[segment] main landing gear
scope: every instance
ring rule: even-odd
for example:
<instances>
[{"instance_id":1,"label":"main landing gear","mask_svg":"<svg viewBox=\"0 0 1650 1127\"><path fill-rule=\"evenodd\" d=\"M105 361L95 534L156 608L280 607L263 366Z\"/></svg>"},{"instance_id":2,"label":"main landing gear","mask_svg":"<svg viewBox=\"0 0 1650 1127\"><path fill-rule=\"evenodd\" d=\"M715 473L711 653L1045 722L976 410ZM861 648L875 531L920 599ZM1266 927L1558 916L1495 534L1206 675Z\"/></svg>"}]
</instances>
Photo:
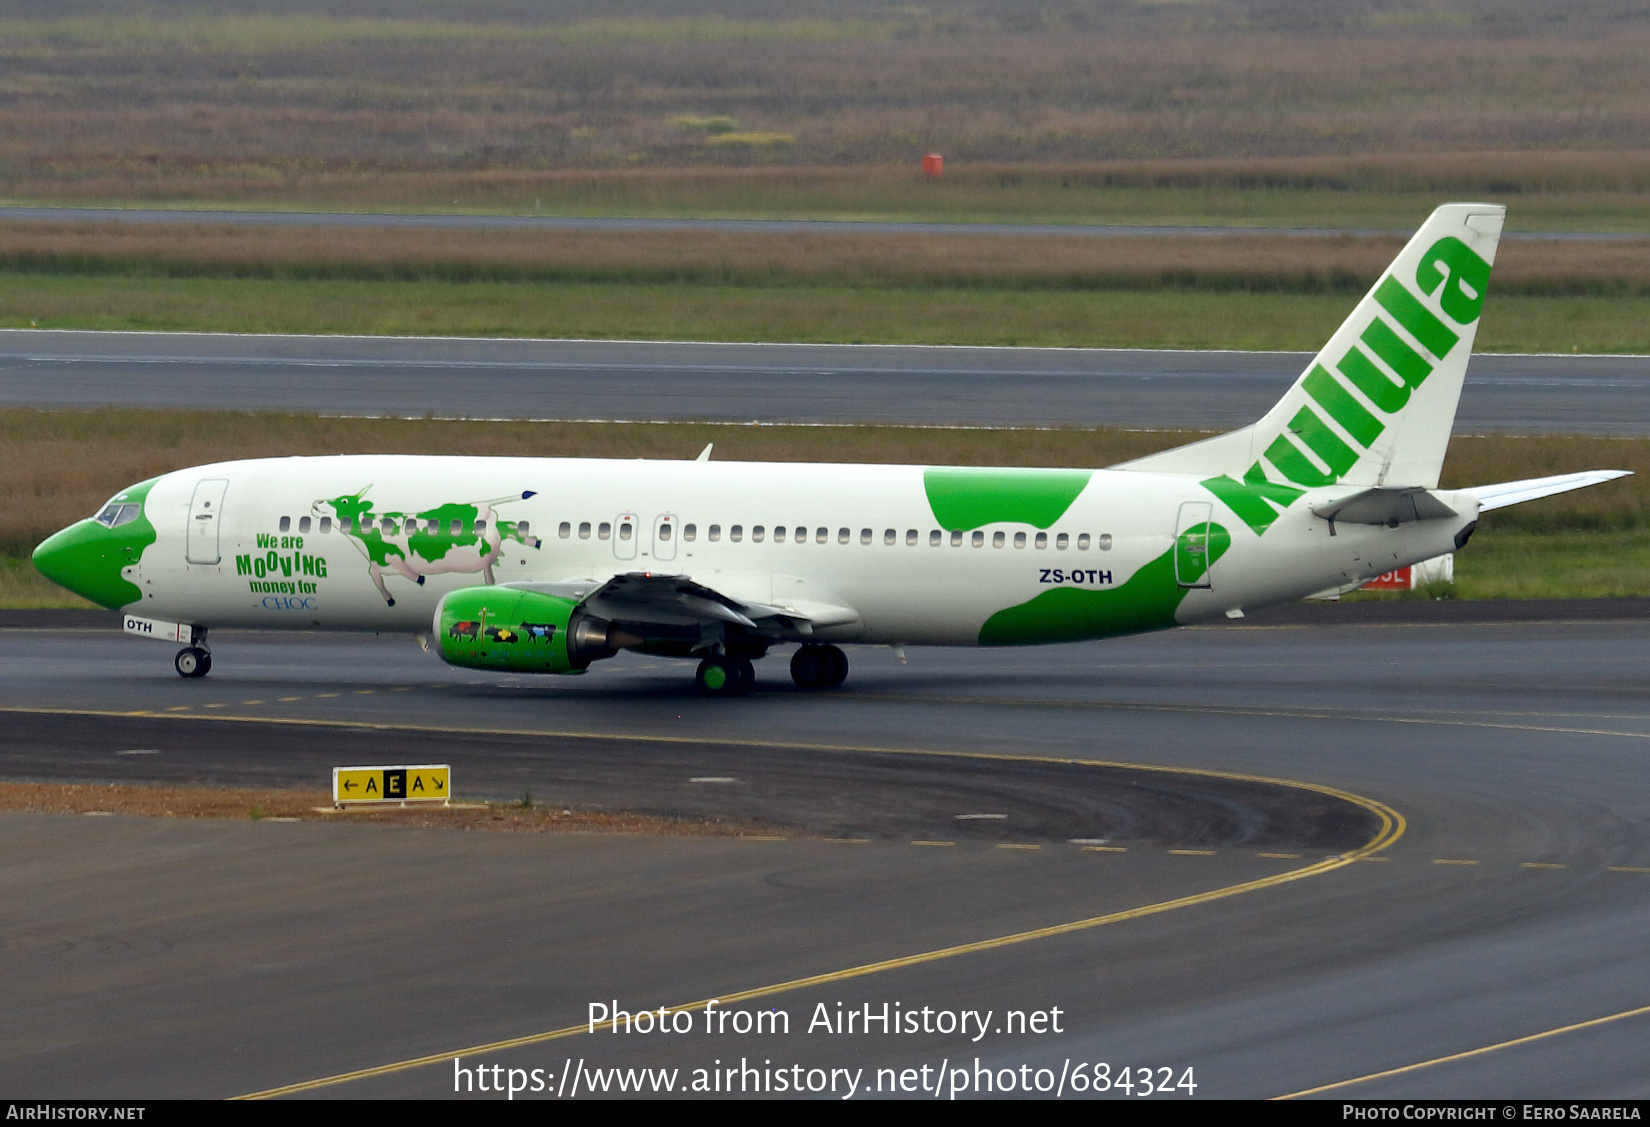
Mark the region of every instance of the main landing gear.
<instances>
[{"instance_id":1,"label":"main landing gear","mask_svg":"<svg viewBox=\"0 0 1650 1127\"><path fill-rule=\"evenodd\" d=\"M841 649L832 645L808 644L800 647L792 657L790 664L791 676L798 687L808 691L833 688L843 683L849 671L848 659ZM718 655L707 656L698 667L696 681L700 692L706 695L720 697L743 695L751 690L755 678L751 661L743 656Z\"/></svg>"},{"instance_id":2,"label":"main landing gear","mask_svg":"<svg viewBox=\"0 0 1650 1127\"><path fill-rule=\"evenodd\" d=\"M175 657L174 662L175 668L179 675L186 678L203 678L211 671L211 652L199 646L189 646L180 650Z\"/></svg>"},{"instance_id":3,"label":"main landing gear","mask_svg":"<svg viewBox=\"0 0 1650 1127\"><path fill-rule=\"evenodd\" d=\"M747 658L721 655L705 658L700 664L696 673L696 682L700 692L710 696L731 696L742 695L749 692L755 681L754 667Z\"/></svg>"},{"instance_id":4,"label":"main landing gear","mask_svg":"<svg viewBox=\"0 0 1650 1127\"><path fill-rule=\"evenodd\" d=\"M833 645L808 644L799 648L791 659L790 669L793 680L798 687L807 690L834 688L842 684L848 674L849 666L846 656L841 649Z\"/></svg>"}]
</instances>

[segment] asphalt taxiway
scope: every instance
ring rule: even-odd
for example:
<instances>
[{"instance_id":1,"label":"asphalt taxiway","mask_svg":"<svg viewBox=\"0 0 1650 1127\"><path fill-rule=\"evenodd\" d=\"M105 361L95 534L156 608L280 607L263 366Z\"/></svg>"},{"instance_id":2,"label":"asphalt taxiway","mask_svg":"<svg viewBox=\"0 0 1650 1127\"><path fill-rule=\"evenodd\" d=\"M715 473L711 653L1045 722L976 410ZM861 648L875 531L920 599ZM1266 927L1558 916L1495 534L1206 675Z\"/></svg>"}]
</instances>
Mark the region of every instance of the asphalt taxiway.
<instances>
[{"instance_id":1,"label":"asphalt taxiway","mask_svg":"<svg viewBox=\"0 0 1650 1127\"><path fill-rule=\"evenodd\" d=\"M524 418L996 426L1096 426L1228 429L1248 424L1265 412L1300 374L1311 357L1306 353L410 338L0 330L0 406L199 408L403 417ZM1456 419L1455 432L1650 434L1650 357L1480 354L1472 360Z\"/></svg>"},{"instance_id":2,"label":"asphalt taxiway","mask_svg":"<svg viewBox=\"0 0 1650 1127\"><path fill-rule=\"evenodd\" d=\"M510 835L352 825L324 815L299 824L11 814L0 817L7 1006L0 1015L0 1085L22 1095L222 1096L297 1087L294 1096L451 1095L452 1059L590 1084L612 1067L701 1068L865 1069L860 1087L964 1066L1071 1077L1076 1063L1192 1070L1198 1096L1269 1097L1410 1069L1319 1093L1330 1096L1642 1097L1650 996L1650 792L1642 766L1650 733L1650 621L1625 604L1621 620L1214 627L1101 643L1024 650L852 651L853 675L835 694L795 692L777 660L758 662L758 691L740 700L699 699L684 664L625 656L581 678L535 680L449 670L406 639L224 634L205 682L176 679L165 647L72 627L0 631L0 771L14 779L325 786L325 768L350 762L451 761L460 793L726 818L755 828L743 838ZM591 1002L650 1010L709 999L790 1017L790 1034L582 1034ZM886 1002L915 1010L993 1012L986 1035L807 1031L818 1012ZM1060 1031L1001 1033L1006 1014L1059 1008ZM1552 1035L1441 1063L1427 1062L1541 1034Z\"/></svg>"}]
</instances>

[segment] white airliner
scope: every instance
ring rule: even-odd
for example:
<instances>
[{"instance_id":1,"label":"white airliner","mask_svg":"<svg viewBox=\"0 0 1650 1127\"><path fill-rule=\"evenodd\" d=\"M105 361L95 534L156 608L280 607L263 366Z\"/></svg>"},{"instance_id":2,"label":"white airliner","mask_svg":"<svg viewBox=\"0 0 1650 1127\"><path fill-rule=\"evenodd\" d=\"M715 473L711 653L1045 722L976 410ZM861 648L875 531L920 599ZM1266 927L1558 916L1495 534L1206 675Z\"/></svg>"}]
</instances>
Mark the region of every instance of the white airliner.
<instances>
[{"instance_id":1,"label":"white airliner","mask_svg":"<svg viewBox=\"0 0 1650 1127\"><path fill-rule=\"evenodd\" d=\"M512 672L576 673L622 649L698 660L697 685L709 695L741 694L753 684L752 660L794 644L789 672L802 688L832 688L848 674L840 642L904 645L1018 645L1093 639L1195 623L1348 585L1464 547L1482 511L1623 476L1606 470L1443 492L1437 485L1504 217L1501 205L1451 204L1438 208L1282 399L1258 423L1235 432L1103 470L720 462L669 461L423 456L344 456L231 461L176 471L120 491L101 512L50 537L33 554L42 574L104 606L124 610L128 632L184 643L174 663L184 677L209 671L208 630L228 627L399 631L422 635L453 665Z\"/></svg>"}]
</instances>

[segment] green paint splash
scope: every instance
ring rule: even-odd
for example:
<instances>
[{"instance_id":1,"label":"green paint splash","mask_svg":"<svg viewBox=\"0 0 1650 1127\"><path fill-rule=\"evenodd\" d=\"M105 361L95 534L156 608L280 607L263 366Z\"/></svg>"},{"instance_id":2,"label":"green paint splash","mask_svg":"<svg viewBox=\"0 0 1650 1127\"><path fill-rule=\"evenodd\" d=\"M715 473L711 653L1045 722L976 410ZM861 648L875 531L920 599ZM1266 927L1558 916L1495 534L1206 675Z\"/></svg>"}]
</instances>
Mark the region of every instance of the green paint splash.
<instances>
[{"instance_id":1,"label":"green paint splash","mask_svg":"<svg viewBox=\"0 0 1650 1127\"><path fill-rule=\"evenodd\" d=\"M1141 567L1129 580L1117 588L1098 590L1061 586L1045 591L1026 603L1000 611L985 622L978 637L980 645L1007 645L1070 642L1154 631L1177 625L1175 614L1190 588L1180 586L1175 573L1174 548ZM1207 535L1208 562L1211 567L1229 547L1231 537L1219 524L1210 524Z\"/></svg>"},{"instance_id":2,"label":"green paint splash","mask_svg":"<svg viewBox=\"0 0 1650 1127\"><path fill-rule=\"evenodd\" d=\"M948 531L966 531L991 523L1024 523L1045 530L1061 517L1091 480L1094 471L1015 468L928 467L924 472L925 489L935 518Z\"/></svg>"}]
</instances>

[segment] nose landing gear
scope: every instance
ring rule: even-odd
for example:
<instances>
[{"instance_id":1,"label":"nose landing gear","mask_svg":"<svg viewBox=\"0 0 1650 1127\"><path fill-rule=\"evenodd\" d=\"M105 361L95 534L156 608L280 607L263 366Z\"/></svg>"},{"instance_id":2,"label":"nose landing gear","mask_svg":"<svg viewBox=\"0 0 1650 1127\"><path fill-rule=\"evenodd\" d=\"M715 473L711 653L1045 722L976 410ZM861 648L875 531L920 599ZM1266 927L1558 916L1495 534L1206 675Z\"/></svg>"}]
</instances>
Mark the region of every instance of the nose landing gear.
<instances>
[{"instance_id":1,"label":"nose landing gear","mask_svg":"<svg viewBox=\"0 0 1650 1127\"><path fill-rule=\"evenodd\" d=\"M792 657L790 667L793 680L799 688L810 690L833 688L843 684L849 670L848 660L841 649L833 645L806 644L800 647Z\"/></svg>"},{"instance_id":2,"label":"nose landing gear","mask_svg":"<svg viewBox=\"0 0 1650 1127\"><path fill-rule=\"evenodd\" d=\"M211 653L201 646L189 646L180 650L175 657L174 666L179 675L186 678L204 678L211 670Z\"/></svg>"}]
</instances>

